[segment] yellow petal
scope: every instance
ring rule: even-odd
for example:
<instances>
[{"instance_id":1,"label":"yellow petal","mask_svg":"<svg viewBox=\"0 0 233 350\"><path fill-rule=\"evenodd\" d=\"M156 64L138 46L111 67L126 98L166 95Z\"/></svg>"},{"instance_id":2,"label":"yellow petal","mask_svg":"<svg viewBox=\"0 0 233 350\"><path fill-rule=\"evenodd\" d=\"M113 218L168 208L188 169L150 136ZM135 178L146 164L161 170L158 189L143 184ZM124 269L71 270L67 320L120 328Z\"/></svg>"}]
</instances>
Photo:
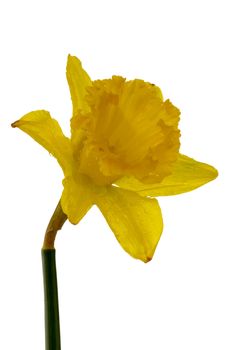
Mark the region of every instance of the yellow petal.
<instances>
[{"instance_id":1,"label":"yellow petal","mask_svg":"<svg viewBox=\"0 0 233 350\"><path fill-rule=\"evenodd\" d=\"M79 59L74 56L69 55L68 57L67 64L67 69L66 73L69 86L70 90L71 97L73 105L73 115L74 117L79 109L83 111L87 112L89 111L89 107L85 99L86 93L86 88L91 85L91 80L87 73L86 72L82 67L82 65Z\"/></svg>"},{"instance_id":2,"label":"yellow petal","mask_svg":"<svg viewBox=\"0 0 233 350\"><path fill-rule=\"evenodd\" d=\"M69 171L71 164L72 156L70 139L64 135L58 122L50 116L49 112L42 110L38 110L29 113L25 115L20 119L12 124L12 127L17 127L19 128L30 136L42 146L57 159L65 174Z\"/></svg>"},{"instance_id":3,"label":"yellow petal","mask_svg":"<svg viewBox=\"0 0 233 350\"><path fill-rule=\"evenodd\" d=\"M161 211L158 203L156 199L144 198L133 192L114 187L107 187L106 196L99 196L96 203L122 247L127 252L132 256L145 262L151 261L162 232L163 226Z\"/></svg>"},{"instance_id":4,"label":"yellow petal","mask_svg":"<svg viewBox=\"0 0 233 350\"><path fill-rule=\"evenodd\" d=\"M94 195L88 182L87 178L81 175L77 175L75 179L72 177L67 177L63 180L63 184L64 188L61 199L61 204L63 211L67 216L69 220L72 224L77 224L83 217L88 211L94 203Z\"/></svg>"},{"instance_id":5,"label":"yellow petal","mask_svg":"<svg viewBox=\"0 0 233 350\"><path fill-rule=\"evenodd\" d=\"M199 162L193 159L186 156L180 154L177 161L174 165L172 174L166 177L161 183L149 184L144 184L134 178L130 177L125 177L117 181L116 183L119 187L135 191L142 196L164 196L180 194L186 192L193 190L215 179L218 174L217 170L213 167L207 164Z\"/></svg>"}]
</instances>

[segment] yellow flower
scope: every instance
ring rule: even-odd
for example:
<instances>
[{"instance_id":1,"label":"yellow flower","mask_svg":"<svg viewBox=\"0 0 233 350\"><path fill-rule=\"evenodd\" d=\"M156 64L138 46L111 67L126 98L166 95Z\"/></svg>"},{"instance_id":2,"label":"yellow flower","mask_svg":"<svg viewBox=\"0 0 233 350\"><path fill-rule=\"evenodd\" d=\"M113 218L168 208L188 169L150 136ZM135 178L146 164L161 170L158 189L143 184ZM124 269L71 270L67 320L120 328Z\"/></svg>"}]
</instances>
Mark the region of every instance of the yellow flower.
<instances>
[{"instance_id":1,"label":"yellow flower","mask_svg":"<svg viewBox=\"0 0 233 350\"><path fill-rule=\"evenodd\" d=\"M57 159L64 173L64 188L61 199L62 209L71 223L77 224L93 205L97 205L104 216L122 247L132 256L146 262L151 260L163 229L163 224L161 212L158 202L154 197L161 196L174 195L192 190L216 178L218 172L212 166L198 162L186 156L179 154L180 136L178 126L180 111L168 100L164 101L161 91L158 87L139 79L128 81L119 76L114 76L110 79L92 81L83 69L80 61L75 57L69 55L67 65L67 75L73 106L73 115L71 121L71 137L67 138L63 133L57 121L51 118L49 112L42 110L34 111L25 115L19 120L12 124L27 133Z\"/></svg>"}]
</instances>

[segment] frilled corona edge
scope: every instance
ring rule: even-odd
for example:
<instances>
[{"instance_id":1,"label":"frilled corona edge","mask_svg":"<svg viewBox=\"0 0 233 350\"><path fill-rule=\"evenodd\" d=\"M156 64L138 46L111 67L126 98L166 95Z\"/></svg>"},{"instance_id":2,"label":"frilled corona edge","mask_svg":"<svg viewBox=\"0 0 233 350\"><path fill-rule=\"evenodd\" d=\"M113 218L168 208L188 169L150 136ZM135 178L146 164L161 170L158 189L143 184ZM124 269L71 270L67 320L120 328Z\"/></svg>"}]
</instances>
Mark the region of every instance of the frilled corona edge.
<instances>
[{"instance_id":1,"label":"frilled corona edge","mask_svg":"<svg viewBox=\"0 0 233 350\"><path fill-rule=\"evenodd\" d=\"M71 120L71 138L64 135L57 121L50 116L49 112L42 110L32 111L11 125L17 127L29 135L55 157L62 168L64 175L63 184L64 188L61 199L61 207L71 223L77 224L94 204L98 206L122 247L132 256L146 262L151 260L163 229L163 224L161 212L158 202L154 197L173 195L190 191L207 183L217 177L217 170L211 166L194 160L179 153L180 141L180 132L178 127L180 112L169 100L164 100L160 89L156 86L138 79L129 81L119 76L114 76L110 79L92 81L82 66L79 59L69 54L67 64L67 78L70 90L73 107L73 114Z\"/></svg>"}]
</instances>

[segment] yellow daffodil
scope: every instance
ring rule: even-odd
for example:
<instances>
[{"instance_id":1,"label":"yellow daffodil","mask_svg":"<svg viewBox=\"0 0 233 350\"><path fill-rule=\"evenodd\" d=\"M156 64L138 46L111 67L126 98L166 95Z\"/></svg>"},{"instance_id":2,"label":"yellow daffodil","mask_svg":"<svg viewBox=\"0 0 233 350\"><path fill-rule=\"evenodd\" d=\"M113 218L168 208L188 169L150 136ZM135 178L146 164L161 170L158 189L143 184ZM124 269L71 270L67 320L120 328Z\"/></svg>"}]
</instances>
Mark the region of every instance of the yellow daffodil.
<instances>
[{"instance_id":1,"label":"yellow daffodil","mask_svg":"<svg viewBox=\"0 0 233 350\"><path fill-rule=\"evenodd\" d=\"M67 77L73 105L73 115L71 121L71 137L67 138L63 133L57 121L45 110L38 110L27 114L11 125L19 128L28 134L56 158L64 173L64 188L61 199L61 207L71 223L77 224L93 205L97 205L104 216L122 247L132 256L145 262L150 261L152 257L162 232L163 224L161 212L158 202L154 197L178 194L192 190L216 178L217 172L212 166L198 162L179 153L179 141L180 133L178 126L180 111L168 100L164 100L160 89L156 86L138 79L129 81L119 76L114 76L110 79L92 81L77 58L69 55L67 65Z\"/></svg>"}]
</instances>

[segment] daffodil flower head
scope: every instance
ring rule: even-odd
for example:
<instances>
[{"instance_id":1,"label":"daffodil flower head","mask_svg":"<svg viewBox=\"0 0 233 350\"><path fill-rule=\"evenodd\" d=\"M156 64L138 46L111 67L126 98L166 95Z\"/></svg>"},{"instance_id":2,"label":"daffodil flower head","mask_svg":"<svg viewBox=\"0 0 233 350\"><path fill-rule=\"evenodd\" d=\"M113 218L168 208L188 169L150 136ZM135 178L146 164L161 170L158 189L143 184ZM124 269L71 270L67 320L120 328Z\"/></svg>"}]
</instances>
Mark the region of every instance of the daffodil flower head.
<instances>
[{"instance_id":1,"label":"daffodil flower head","mask_svg":"<svg viewBox=\"0 0 233 350\"><path fill-rule=\"evenodd\" d=\"M194 160L179 153L180 141L180 133L178 126L180 111L168 100L164 100L160 89L153 84L137 79L129 81L119 76L114 76L110 79L92 81L83 68L78 58L69 55L67 65L67 75L73 106L73 114L71 120L71 137L67 138L63 133L57 121L51 118L49 112L42 110L31 112L11 125L24 131L50 152L58 161L63 170L65 176L63 182L64 188L61 199L61 206L71 223L77 224L93 205L97 205L101 211L122 247L132 256L146 262L151 260L163 229L163 224L161 212L158 202L154 197L164 195L172 195L190 191L214 179L217 175L217 171L211 166Z\"/></svg>"}]
</instances>

